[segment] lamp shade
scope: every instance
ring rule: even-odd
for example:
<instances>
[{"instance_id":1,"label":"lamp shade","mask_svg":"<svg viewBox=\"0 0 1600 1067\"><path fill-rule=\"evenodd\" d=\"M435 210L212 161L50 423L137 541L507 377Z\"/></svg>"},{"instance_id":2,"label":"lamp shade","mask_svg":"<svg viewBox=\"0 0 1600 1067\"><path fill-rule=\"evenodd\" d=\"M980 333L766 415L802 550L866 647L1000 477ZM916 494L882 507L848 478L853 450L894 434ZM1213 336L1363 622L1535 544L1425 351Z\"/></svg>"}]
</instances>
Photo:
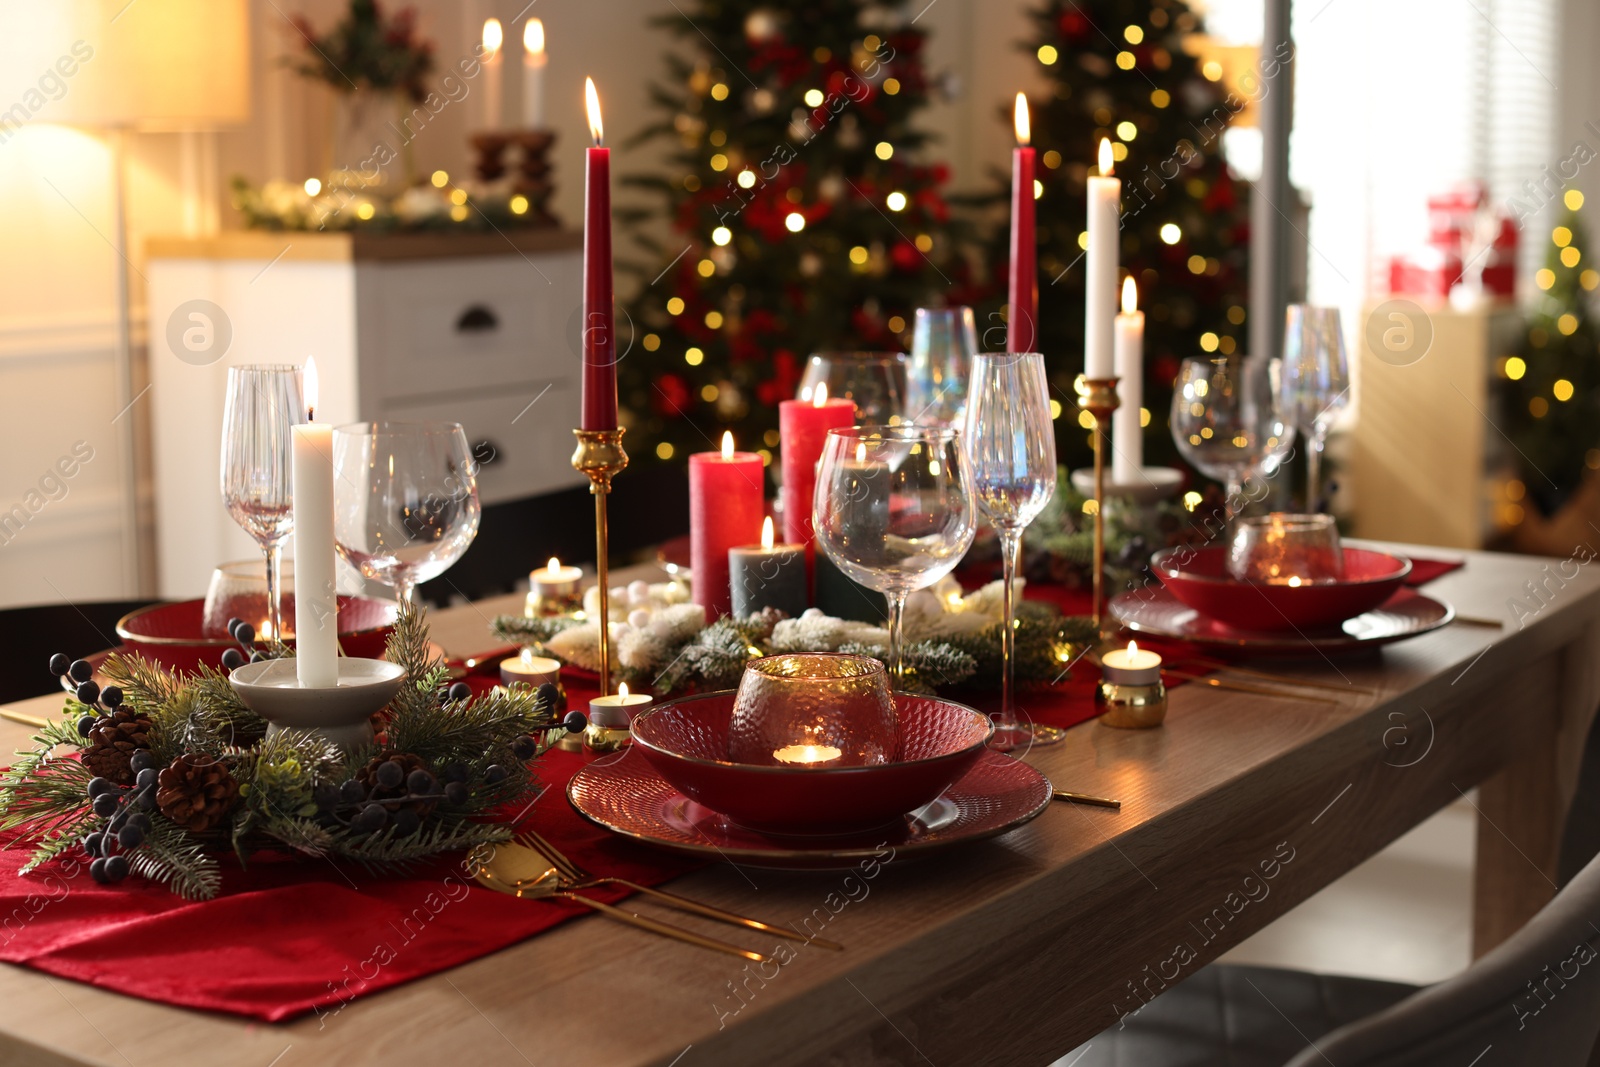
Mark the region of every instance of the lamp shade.
<instances>
[{"instance_id":1,"label":"lamp shade","mask_svg":"<svg viewBox=\"0 0 1600 1067\"><path fill-rule=\"evenodd\" d=\"M248 0L54 0L50 3L6 4L0 14L0 56L19 101L38 100L43 106L27 108L33 121L152 130L198 130L240 124L249 119L250 50Z\"/></svg>"}]
</instances>

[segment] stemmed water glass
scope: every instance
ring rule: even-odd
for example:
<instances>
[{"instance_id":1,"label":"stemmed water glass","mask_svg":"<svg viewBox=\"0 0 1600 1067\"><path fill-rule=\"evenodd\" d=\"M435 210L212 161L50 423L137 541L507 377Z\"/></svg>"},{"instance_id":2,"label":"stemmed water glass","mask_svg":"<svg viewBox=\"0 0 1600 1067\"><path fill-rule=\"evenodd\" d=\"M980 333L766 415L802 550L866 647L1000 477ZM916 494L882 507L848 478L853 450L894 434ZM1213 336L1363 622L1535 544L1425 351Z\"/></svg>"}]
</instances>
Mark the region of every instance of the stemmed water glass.
<instances>
[{"instance_id":1,"label":"stemmed water glass","mask_svg":"<svg viewBox=\"0 0 1600 1067\"><path fill-rule=\"evenodd\" d=\"M282 636L280 562L282 541L293 530L292 469L292 426L306 420L299 368L291 365L244 365L229 367L224 411L221 453L221 491L230 517L259 544L265 556L267 620L273 638Z\"/></svg>"},{"instance_id":2,"label":"stemmed water glass","mask_svg":"<svg viewBox=\"0 0 1600 1067\"><path fill-rule=\"evenodd\" d=\"M814 499L814 522L818 545L844 574L864 586L885 593L890 605L890 672L896 682L903 677L903 608L909 593L933 584L953 570L971 545L976 530L969 461L953 428L899 426L832 429L828 433L819 466Z\"/></svg>"},{"instance_id":3,"label":"stemmed water glass","mask_svg":"<svg viewBox=\"0 0 1600 1067\"><path fill-rule=\"evenodd\" d=\"M1015 584L1024 529L1035 519L1054 493L1057 475L1056 452L1043 356L1037 353L981 353L974 358L962 440L972 466L973 496L1001 539L1003 558L1003 678L1001 711L996 720L995 746L1009 749L1026 740L1043 745L1061 740L1065 732L1052 726L1018 723L1014 699L1015 647Z\"/></svg>"},{"instance_id":4,"label":"stemmed water glass","mask_svg":"<svg viewBox=\"0 0 1600 1067\"><path fill-rule=\"evenodd\" d=\"M1174 387L1169 427L1181 456L1203 473L1225 483L1229 515L1243 509L1243 482L1256 471L1272 474L1292 445L1295 430L1280 411L1266 361L1237 355L1225 357L1193 357L1183 360Z\"/></svg>"},{"instance_id":5,"label":"stemmed water glass","mask_svg":"<svg viewBox=\"0 0 1600 1067\"><path fill-rule=\"evenodd\" d=\"M796 395L803 400L811 399L818 384L825 384L827 397L851 399L856 405L858 425L895 424L906 415L907 366L905 353L896 352L822 352L810 356Z\"/></svg>"},{"instance_id":6,"label":"stemmed water glass","mask_svg":"<svg viewBox=\"0 0 1600 1067\"><path fill-rule=\"evenodd\" d=\"M973 359L978 350L974 312L970 307L959 306L947 308L918 308L915 313L912 347L907 369L906 417L914 423L932 425L958 425L962 421L968 398L968 382Z\"/></svg>"},{"instance_id":7,"label":"stemmed water glass","mask_svg":"<svg viewBox=\"0 0 1600 1067\"><path fill-rule=\"evenodd\" d=\"M415 585L438 576L457 561L473 541L482 515L476 480L477 467L461 425L447 422L375 422L337 426L333 432L335 519L335 539L338 553L365 577L392 586L401 604L412 603Z\"/></svg>"},{"instance_id":8,"label":"stemmed water glass","mask_svg":"<svg viewBox=\"0 0 1600 1067\"><path fill-rule=\"evenodd\" d=\"M1279 399L1284 416L1296 427L1307 447L1307 471L1306 510L1320 512L1320 463L1327 432L1348 403L1350 388L1348 361L1338 309L1296 304L1287 309L1284 353L1280 370Z\"/></svg>"}]
</instances>

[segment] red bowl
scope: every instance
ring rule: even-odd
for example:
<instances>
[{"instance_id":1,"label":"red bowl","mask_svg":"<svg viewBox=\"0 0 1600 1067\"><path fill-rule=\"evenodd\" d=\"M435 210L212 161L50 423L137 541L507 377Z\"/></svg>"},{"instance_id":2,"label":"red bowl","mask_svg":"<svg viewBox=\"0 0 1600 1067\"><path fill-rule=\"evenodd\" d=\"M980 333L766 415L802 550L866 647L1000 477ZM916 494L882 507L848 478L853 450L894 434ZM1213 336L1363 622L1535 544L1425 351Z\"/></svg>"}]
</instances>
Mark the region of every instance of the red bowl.
<instances>
[{"instance_id":1,"label":"red bowl","mask_svg":"<svg viewBox=\"0 0 1600 1067\"><path fill-rule=\"evenodd\" d=\"M936 698L894 693L900 736L895 760L886 764L829 768L804 768L739 764L727 761L727 738L736 692L729 690L677 699L657 706L633 718L632 733L636 747L665 779L691 799L747 827L780 834L840 834L888 824L934 800L982 755L993 728L988 716L962 705Z\"/></svg>"},{"instance_id":2,"label":"red bowl","mask_svg":"<svg viewBox=\"0 0 1600 1067\"><path fill-rule=\"evenodd\" d=\"M1295 586L1241 582L1228 575L1226 548L1217 546L1198 549L1172 548L1154 554L1150 568L1179 601L1208 618L1237 629L1259 632L1322 629L1372 610L1387 600L1402 584L1412 568L1410 559L1370 550L1347 547L1343 548L1344 577L1336 582Z\"/></svg>"},{"instance_id":3,"label":"red bowl","mask_svg":"<svg viewBox=\"0 0 1600 1067\"><path fill-rule=\"evenodd\" d=\"M136 653L174 672L192 672L202 664L220 668L222 652L236 644L228 637L202 637L203 599L151 605L124 616L116 626L124 651ZM381 658L398 612L398 605L390 600L339 596L339 641L346 655L361 658ZM285 596L283 606L285 617L292 617L292 597Z\"/></svg>"}]
</instances>

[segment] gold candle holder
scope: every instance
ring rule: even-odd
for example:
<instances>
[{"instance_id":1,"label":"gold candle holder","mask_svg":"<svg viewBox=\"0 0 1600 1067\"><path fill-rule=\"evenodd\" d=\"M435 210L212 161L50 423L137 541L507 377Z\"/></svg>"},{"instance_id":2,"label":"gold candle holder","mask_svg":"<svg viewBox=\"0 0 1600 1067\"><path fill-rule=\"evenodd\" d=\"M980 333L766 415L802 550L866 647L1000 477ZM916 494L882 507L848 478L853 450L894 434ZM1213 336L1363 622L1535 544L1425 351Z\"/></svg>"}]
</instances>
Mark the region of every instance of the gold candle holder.
<instances>
[{"instance_id":1,"label":"gold candle holder","mask_svg":"<svg viewBox=\"0 0 1600 1067\"><path fill-rule=\"evenodd\" d=\"M598 665L601 695L612 695L609 625L608 535L607 504L612 478L628 465L628 457L622 445L623 427L605 430L574 429L578 443L571 459L572 466L590 479L595 502L597 559L596 564L599 609L598 614Z\"/></svg>"},{"instance_id":2,"label":"gold candle holder","mask_svg":"<svg viewBox=\"0 0 1600 1067\"><path fill-rule=\"evenodd\" d=\"M1133 641L1125 649L1108 650L1101 658L1102 679L1096 693L1096 705L1102 709L1100 721L1107 726L1136 729L1157 727L1163 724L1167 708L1167 693L1163 682L1161 657L1148 649L1140 650Z\"/></svg>"},{"instance_id":3,"label":"gold candle holder","mask_svg":"<svg viewBox=\"0 0 1600 1067\"><path fill-rule=\"evenodd\" d=\"M1104 560L1105 442L1113 413L1121 405L1117 390L1118 377L1100 379L1085 378L1079 398L1079 405L1093 417L1095 424L1093 443L1094 464L1093 468L1095 505L1093 531L1093 621L1098 631L1105 637L1104 608Z\"/></svg>"}]
</instances>

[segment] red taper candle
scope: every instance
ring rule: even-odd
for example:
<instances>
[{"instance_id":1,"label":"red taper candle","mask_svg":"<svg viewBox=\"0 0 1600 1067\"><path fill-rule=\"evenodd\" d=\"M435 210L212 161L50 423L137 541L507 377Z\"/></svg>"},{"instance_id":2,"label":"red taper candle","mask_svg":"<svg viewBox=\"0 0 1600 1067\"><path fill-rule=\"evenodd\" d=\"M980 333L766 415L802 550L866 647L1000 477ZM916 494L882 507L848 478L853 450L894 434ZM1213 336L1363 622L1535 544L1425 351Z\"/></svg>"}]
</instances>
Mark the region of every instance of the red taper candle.
<instances>
[{"instance_id":1,"label":"red taper candle","mask_svg":"<svg viewBox=\"0 0 1600 1067\"><path fill-rule=\"evenodd\" d=\"M759 455L733 451L732 433L724 432L721 452L696 453L689 456L690 520L692 599L704 607L710 620L730 612L732 605L729 560L729 549L759 542L765 510L764 466Z\"/></svg>"},{"instance_id":2,"label":"red taper candle","mask_svg":"<svg viewBox=\"0 0 1600 1067\"><path fill-rule=\"evenodd\" d=\"M617 389L613 299L609 149L602 146L603 130L597 93L592 79L586 79L585 88L588 119L595 144L586 150L585 211L583 261L584 291L581 347L583 364L581 429L589 430L609 430L617 427Z\"/></svg>"},{"instance_id":3,"label":"red taper candle","mask_svg":"<svg viewBox=\"0 0 1600 1067\"><path fill-rule=\"evenodd\" d=\"M1035 150L1030 145L1030 128L1028 107L1025 95L1019 92L1016 98L1014 121L1018 145L1013 154L1012 214L1010 240L1009 306L1007 340L1007 352L1030 352L1038 350L1038 299L1034 185L1035 181Z\"/></svg>"},{"instance_id":4,"label":"red taper candle","mask_svg":"<svg viewBox=\"0 0 1600 1067\"><path fill-rule=\"evenodd\" d=\"M855 404L847 398L828 398L825 382L817 385L815 394L809 398L781 401L779 405L784 535L785 542L810 546L814 538L813 503L816 469L829 429L853 426L855 419Z\"/></svg>"}]
</instances>

